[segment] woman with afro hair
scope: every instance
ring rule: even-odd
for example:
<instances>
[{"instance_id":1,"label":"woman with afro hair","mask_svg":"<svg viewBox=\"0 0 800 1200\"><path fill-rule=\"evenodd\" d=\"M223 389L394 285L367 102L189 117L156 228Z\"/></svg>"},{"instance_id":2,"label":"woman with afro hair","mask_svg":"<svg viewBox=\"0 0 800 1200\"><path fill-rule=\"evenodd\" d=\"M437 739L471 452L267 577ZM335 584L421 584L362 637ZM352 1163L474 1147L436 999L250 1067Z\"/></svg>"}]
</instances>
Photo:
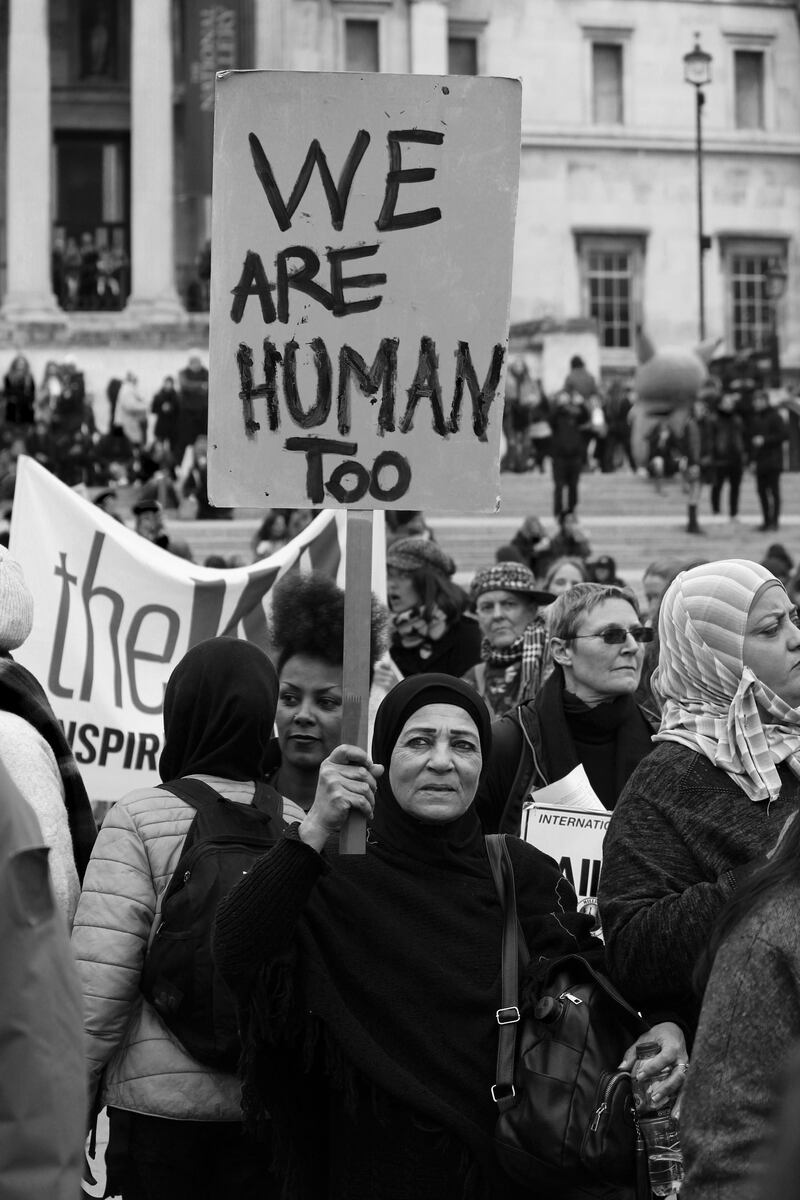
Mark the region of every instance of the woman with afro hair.
<instances>
[{"instance_id":1,"label":"woman with afro hair","mask_svg":"<svg viewBox=\"0 0 800 1200\"><path fill-rule=\"evenodd\" d=\"M273 739L268 758L268 780L281 794L307 812L314 800L320 764L341 741L344 637L344 592L326 574L288 575L274 588L271 627L273 655L279 678L279 692L276 719L277 738ZM369 635L371 672L385 648L386 613L382 605L373 597Z\"/></svg>"}]
</instances>

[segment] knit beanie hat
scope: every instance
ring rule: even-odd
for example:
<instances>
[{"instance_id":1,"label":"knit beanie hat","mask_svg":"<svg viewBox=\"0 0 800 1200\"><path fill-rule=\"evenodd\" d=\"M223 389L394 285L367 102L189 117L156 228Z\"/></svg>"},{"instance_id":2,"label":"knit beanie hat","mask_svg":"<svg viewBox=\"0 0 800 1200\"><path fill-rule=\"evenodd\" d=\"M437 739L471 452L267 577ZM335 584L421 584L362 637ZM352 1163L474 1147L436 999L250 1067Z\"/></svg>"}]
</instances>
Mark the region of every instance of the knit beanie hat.
<instances>
[{"instance_id":1,"label":"knit beanie hat","mask_svg":"<svg viewBox=\"0 0 800 1200\"><path fill-rule=\"evenodd\" d=\"M492 591L504 591L524 594L537 604L551 604L555 599L555 595L539 589L533 572L523 564L510 561L503 561L479 571L474 577L470 586L470 597L474 604L480 595Z\"/></svg>"},{"instance_id":2,"label":"knit beanie hat","mask_svg":"<svg viewBox=\"0 0 800 1200\"><path fill-rule=\"evenodd\" d=\"M452 576L455 572L455 563L435 542L421 537L398 538L386 549L386 567L410 573L422 569L432 570L446 577Z\"/></svg>"},{"instance_id":3,"label":"knit beanie hat","mask_svg":"<svg viewBox=\"0 0 800 1200\"><path fill-rule=\"evenodd\" d=\"M33 620L33 597L25 582L20 564L0 546L0 652L7 652L17 648L24 642L31 632Z\"/></svg>"}]
</instances>

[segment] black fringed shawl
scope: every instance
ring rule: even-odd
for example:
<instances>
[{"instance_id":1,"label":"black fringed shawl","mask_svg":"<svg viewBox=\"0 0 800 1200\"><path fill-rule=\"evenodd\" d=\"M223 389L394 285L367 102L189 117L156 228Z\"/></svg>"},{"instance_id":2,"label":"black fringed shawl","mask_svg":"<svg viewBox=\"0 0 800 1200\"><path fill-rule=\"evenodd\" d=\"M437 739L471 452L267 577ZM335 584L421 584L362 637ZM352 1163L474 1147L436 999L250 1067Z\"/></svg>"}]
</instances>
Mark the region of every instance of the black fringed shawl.
<instances>
[{"instance_id":1,"label":"black fringed shawl","mask_svg":"<svg viewBox=\"0 0 800 1200\"><path fill-rule=\"evenodd\" d=\"M250 872L219 910L215 951L218 967L252 1012L251 1047L260 1046L258 1088L275 1121L279 1155L284 1161L287 1197L319 1200L326 1171L309 1176L309 1156L323 1156L331 1088L364 1094L434 1131L464 1151L463 1194L493 1195L491 1135L496 1114L491 1096L497 1045L495 1013L500 1004L501 914L475 809L444 825L425 824L404 813L392 794L386 770L381 780L366 855L341 857L327 849L323 859L291 833ZM552 860L516 840L511 847L517 872L520 914L534 960L599 946L589 935L590 921L576 915L574 895ZM424 675L405 680L384 699L374 727L373 758L387 765L400 730L412 712L428 703L447 702L466 709L478 725L485 762L491 739L486 707L471 687L448 676ZM514 1197L513 1184L504 1179L499 1195ZM254 989L254 973L263 962L269 966ZM407 1200L432 1200L419 1190ZM388 1190L366 1200L401 1194Z\"/></svg>"},{"instance_id":2,"label":"black fringed shawl","mask_svg":"<svg viewBox=\"0 0 800 1200\"><path fill-rule=\"evenodd\" d=\"M97 834L97 830L89 799L75 759L61 726L52 709L44 689L32 673L8 655L0 655L0 709L24 719L37 730L53 751L62 782L75 862L79 878L82 882Z\"/></svg>"},{"instance_id":3,"label":"black fringed shawl","mask_svg":"<svg viewBox=\"0 0 800 1200\"><path fill-rule=\"evenodd\" d=\"M640 760L652 750L652 729L632 694L624 694L591 707L566 690L562 668L556 667L534 702L541 730L540 754L545 775L550 782L563 778L581 762L596 794L608 810L612 810L629 777Z\"/></svg>"}]
</instances>

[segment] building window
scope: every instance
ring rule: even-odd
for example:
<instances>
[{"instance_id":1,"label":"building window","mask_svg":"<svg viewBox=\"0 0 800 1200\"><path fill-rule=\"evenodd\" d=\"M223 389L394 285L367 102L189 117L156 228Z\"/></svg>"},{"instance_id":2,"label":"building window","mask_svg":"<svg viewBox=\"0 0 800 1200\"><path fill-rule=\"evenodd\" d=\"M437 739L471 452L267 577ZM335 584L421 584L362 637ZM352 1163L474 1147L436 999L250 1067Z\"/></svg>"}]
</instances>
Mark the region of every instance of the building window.
<instances>
[{"instance_id":1,"label":"building window","mask_svg":"<svg viewBox=\"0 0 800 1200\"><path fill-rule=\"evenodd\" d=\"M612 125L622 125L624 120L623 89L623 46L617 43L595 42L592 45L592 119L595 124Z\"/></svg>"},{"instance_id":2,"label":"building window","mask_svg":"<svg viewBox=\"0 0 800 1200\"><path fill-rule=\"evenodd\" d=\"M452 75L470 75L474 76L479 73L478 60L478 39L473 36L452 35L448 36L448 73Z\"/></svg>"},{"instance_id":3,"label":"building window","mask_svg":"<svg viewBox=\"0 0 800 1200\"><path fill-rule=\"evenodd\" d=\"M380 68L379 37L379 24L378 20L354 19L344 20L345 70L359 72L378 72Z\"/></svg>"},{"instance_id":4,"label":"building window","mask_svg":"<svg viewBox=\"0 0 800 1200\"><path fill-rule=\"evenodd\" d=\"M765 129L764 108L764 53L759 50L734 50L735 123L736 129Z\"/></svg>"},{"instance_id":5,"label":"building window","mask_svg":"<svg viewBox=\"0 0 800 1200\"><path fill-rule=\"evenodd\" d=\"M734 246L730 248L728 258L730 333L734 352L763 349L769 345L772 320L772 304L766 292L766 274L771 259L782 256L780 248L774 245L764 246Z\"/></svg>"},{"instance_id":6,"label":"building window","mask_svg":"<svg viewBox=\"0 0 800 1200\"><path fill-rule=\"evenodd\" d=\"M623 243L615 246L610 244L587 245L584 250L584 266L587 315L596 321L600 347L606 349L631 349L634 345L636 299L635 295L638 253L633 245Z\"/></svg>"}]
</instances>

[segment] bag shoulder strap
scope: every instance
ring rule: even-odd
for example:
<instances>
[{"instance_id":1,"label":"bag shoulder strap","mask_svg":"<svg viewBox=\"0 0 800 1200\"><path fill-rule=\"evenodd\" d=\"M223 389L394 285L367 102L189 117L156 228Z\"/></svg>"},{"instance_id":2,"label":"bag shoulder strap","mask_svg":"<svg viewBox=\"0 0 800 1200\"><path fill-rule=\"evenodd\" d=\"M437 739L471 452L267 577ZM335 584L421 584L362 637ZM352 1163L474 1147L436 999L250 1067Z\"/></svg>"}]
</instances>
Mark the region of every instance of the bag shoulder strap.
<instances>
[{"instance_id":1,"label":"bag shoulder strap","mask_svg":"<svg viewBox=\"0 0 800 1200\"><path fill-rule=\"evenodd\" d=\"M504 914L501 957L502 979L501 1007L496 1013L498 1028L498 1048L495 1083L491 1089L492 1096L501 1114L513 1105L515 1099L514 1072L516 1044L516 1027L520 1020L518 986L519 944L514 874L505 834L485 836L486 847L494 881Z\"/></svg>"}]
</instances>

